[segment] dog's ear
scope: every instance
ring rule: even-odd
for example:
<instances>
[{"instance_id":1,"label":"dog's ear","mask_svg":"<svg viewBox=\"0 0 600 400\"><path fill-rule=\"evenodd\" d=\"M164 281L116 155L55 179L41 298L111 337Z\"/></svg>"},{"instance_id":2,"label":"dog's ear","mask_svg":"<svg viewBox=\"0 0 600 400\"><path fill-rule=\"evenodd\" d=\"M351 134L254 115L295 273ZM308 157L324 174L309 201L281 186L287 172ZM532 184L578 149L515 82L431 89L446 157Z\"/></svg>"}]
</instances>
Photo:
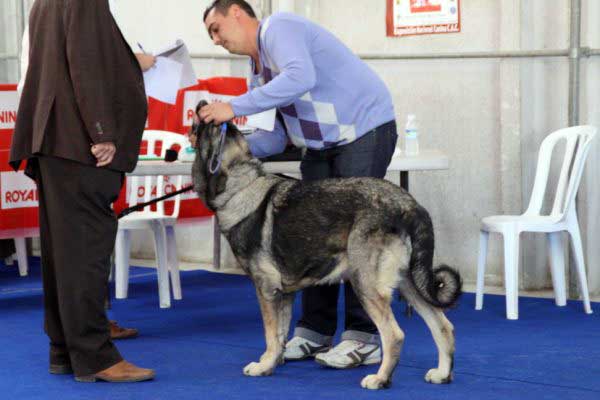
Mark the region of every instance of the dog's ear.
<instances>
[{"instance_id":1,"label":"dog's ear","mask_svg":"<svg viewBox=\"0 0 600 400\"><path fill-rule=\"evenodd\" d=\"M192 169L192 175L195 191L207 207L214 211L212 205L212 201L218 194L224 190L224 184L226 180L226 176L221 168L220 153L222 152L220 140L220 125L216 125L212 123L202 124L198 127L196 145L196 157ZM211 171L216 166L217 161L219 164L217 170Z\"/></svg>"},{"instance_id":2,"label":"dog's ear","mask_svg":"<svg viewBox=\"0 0 600 400\"><path fill-rule=\"evenodd\" d=\"M196 113L203 107L209 104L208 103L206 100L200 100L197 105L195 111Z\"/></svg>"},{"instance_id":3,"label":"dog's ear","mask_svg":"<svg viewBox=\"0 0 600 400\"><path fill-rule=\"evenodd\" d=\"M208 158L209 162L220 159L220 155L224 149L225 143L221 144L221 125L216 125L212 123L208 123L204 131L206 138L206 142L208 142L209 156Z\"/></svg>"},{"instance_id":4,"label":"dog's ear","mask_svg":"<svg viewBox=\"0 0 600 400\"><path fill-rule=\"evenodd\" d=\"M192 179L194 186L194 190L205 205L207 203L207 189L210 176L208 172L208 164L210 160L211 142L209 133L207 132L212 126L212 124L206 124L201 121L193 125L191 135L195 135L195 159L192 168ZM198 104L203 103L207 103L203 101Z\"/></svg>"},{"instance_id":5,"label":"dog's ear","mask_svg":"<svg viewBox=\"0 0 600 400\"><path fill-rule=\"evenodd\" d=\"M253 158L247 142L242 133L231 121L227 123L227 138L228 144L226 147L226 153L224 159L226 165L233 163L238 163L241 161L246 161Z\"/></svg>"},{"instance_id":6,"label":"dog's ear","mask_svg":"<svg viewBox=\"0 0 600 400\"><path fill-rule=\"evenodd\" d=\"M231 131L234 132L233 138L234 138L236 144L239 148L241 153L242 154L246 157L253 158L253 156L250 150L248 143L245 138L243 133L234 125L230 122L229 124L231 127Z\"/></svg>"}]
</instances>

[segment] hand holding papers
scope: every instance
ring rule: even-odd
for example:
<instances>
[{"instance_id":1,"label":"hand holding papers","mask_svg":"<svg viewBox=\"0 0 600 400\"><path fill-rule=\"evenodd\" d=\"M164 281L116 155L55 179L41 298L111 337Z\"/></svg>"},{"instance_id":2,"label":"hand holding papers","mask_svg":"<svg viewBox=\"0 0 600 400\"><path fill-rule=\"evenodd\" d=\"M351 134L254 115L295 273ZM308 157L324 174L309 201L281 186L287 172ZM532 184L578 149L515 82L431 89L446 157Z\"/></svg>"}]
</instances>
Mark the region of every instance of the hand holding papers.
<instances>
[{"instance_id":1,"label":"hand holding papers","mask_svg":"<svg viewBox=\"0 0 600 400\"><path fill-rule=\"evenodd\" d=\"M156 55L158 57L165 57L179 63L183 66L180 84L180 88L188 87L197 84L197 78L192 65L188 49L182 40L178 39L175 43L159 51Z\"/></svg>"},{"instance_id":2,"label":"hand holding papers","mask_svg":"<svg viewBox=\"0 0 600 400\"><path fill-rule=\"evenodd\" d=\"M194 85L198 82L192 66L188 50L183 41L178 40L173 44L163 49L156 54L156 65L144 73L144 78L146 93L149 96L170 104L175 104L179 89Z\"/></svg>"}]
</instances>

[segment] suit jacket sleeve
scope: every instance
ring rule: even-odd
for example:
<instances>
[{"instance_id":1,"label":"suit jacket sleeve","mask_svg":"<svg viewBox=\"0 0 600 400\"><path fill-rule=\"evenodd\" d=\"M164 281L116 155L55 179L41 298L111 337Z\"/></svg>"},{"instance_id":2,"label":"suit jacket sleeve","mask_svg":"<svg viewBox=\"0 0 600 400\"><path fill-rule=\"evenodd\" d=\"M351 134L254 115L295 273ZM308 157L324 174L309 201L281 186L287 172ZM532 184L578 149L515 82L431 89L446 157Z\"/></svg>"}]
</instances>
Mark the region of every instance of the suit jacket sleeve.
<instances>
[{"instance_id":1,"label":"suit jacket sleeve","mask_svg":"<svg viewBox=\"0 0 600 400\"><path fill-rule=\"evenodd\" d=\"M67 2L65 10L66 54L77 105L83 121L92 143L111 142L117 142L117 137L113 99L112 94L117 80L115 74L117 70L113 64L119 62L114 48L122 43L115 43L112 32L115 23L106 0L72 0Z\"/></svg>"}]
</instances>

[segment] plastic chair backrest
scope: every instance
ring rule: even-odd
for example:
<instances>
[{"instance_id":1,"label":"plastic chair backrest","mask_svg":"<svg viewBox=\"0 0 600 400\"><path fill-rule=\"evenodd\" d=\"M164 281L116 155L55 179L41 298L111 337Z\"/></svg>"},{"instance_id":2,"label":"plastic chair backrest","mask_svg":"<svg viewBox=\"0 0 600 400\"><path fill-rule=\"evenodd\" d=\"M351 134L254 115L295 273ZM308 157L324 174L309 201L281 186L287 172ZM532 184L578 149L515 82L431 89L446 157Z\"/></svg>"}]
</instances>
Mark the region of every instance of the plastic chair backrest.
<instances>
[{"instance_id":1,"label":"plastic chair backrest","mask_svg":"<svg viewBox=\"0 0 600 400\"><path fill-rule=\"evenodd\" d=\"M547 186L553 151L557 143L562 140L566 141L564 156L556 189L555 196L550 216L555 217L557 222L563 219L570 207L574 206L574 202L581 179L586 158L589 151L591 142L598 130L592 126L575 126L553 132L544 139L540 147L533 190L529 205L524 214L529 216L540 215Z\"/></svg>"},{"instance_id":2,"label":"plastic chair backrest","mask_svg":"<svg viewBox=\"0 0 600 400\"><path fill-rule=\"evenodd\" d=\"M161 143L161 148L159 156L163 160L167 150L171 148L175 145L179 145L180 149L190 146L189 139L184 135L172 132L156 130L145 130L141 139L147 143L146 151L139 155L155 155L158 143ZM152 196L153 178L156 176L143 176L145 177L132 176L129 181L132 188L137 188L139 180L144 179L144 197L143 202L150 201ZM163 195L166 179L162 174L156 177L156 191L155 198ZM174 207L173 212L168 216L177 217L179 213L181 195L178 195L168 200L174 200ZM151 211L150 206L144 208L143 212L150 212L165 215L164 206L164 202L158 202L156 205L156 211ZM136 192L132 190L129 195L129 207L138 203L138 197ZM181 189L183 181L183 176L176 176L174 191ZM174 177L169 177L169 181L173 178Z\"/></svg>"}]
</instances>

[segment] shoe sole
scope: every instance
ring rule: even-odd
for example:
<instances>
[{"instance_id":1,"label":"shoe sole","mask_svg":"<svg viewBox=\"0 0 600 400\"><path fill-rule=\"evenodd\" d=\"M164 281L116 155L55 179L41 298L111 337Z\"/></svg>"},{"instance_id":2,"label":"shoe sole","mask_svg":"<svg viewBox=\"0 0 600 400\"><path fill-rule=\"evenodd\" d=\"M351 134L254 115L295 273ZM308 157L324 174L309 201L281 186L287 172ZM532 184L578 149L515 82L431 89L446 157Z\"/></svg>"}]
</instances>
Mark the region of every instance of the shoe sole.
<instances>
[{"instance_id":1,"label":"shoe sole","mask_svg":"<svg viewBox=\"0 0 600 400\"><path fill-rule=\"evenodd\" d=\"M136 378L124 379L106 379L94 376L85 376L75 377L75 381L83 383L94 383L98 381L103 381L111 383L132 383L145 381L155 379L155 374L150 376L140 377Z\"/></svg>"},{"instance_id":2,"label":"shoe sole","mask_svg":"<svg viewBox=\"0 0 600 400\"><path fill-rule=\"evenodd\" d=\"M323 360L315 357L315 361L319 364L326 367L337 369L351 369L359 367L365 365L371 365L381 363L381 359L377 360L365 361L361 363L355 364L350 364L342 366L330 364Z\"/></svg>"},{"instance_id":3,"label":"shoe sole","mask_svg":"<svg viewBox=\"0 0 600 400\"><path fill-rule=\"evenodd\" d=\"M52 363L49 367L49 373L55 375L63 375L72 374L73 370L71 366L69 365L52 365Z\"/></svg>"}]
</instances>

